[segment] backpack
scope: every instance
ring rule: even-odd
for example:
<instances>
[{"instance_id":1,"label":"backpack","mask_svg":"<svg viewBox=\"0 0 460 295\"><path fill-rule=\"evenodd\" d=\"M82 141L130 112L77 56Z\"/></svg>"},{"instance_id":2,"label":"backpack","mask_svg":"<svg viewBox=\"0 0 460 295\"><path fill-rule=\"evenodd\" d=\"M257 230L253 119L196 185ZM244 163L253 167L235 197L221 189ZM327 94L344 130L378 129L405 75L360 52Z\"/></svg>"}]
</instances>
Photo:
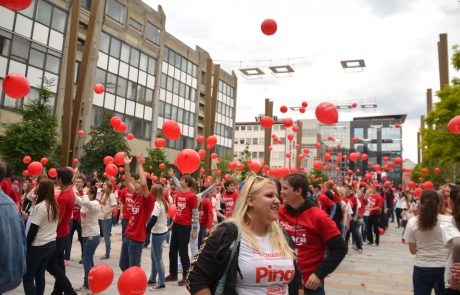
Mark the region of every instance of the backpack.
<instances>
[{"instance_id":1,"label":"backpack","mask_svg":"<svg viewBox=\"0 0 460 295\"><path fill-rule=\"evenodd\" d=\"M332 218L335 222L340 230L341 226L341 223L343 219L343 215L341 203L335 201L333 194L329 189L328 191L326 191L325 195L336 204L336 208L334 216Z\"/></svg>"}]
</instances>

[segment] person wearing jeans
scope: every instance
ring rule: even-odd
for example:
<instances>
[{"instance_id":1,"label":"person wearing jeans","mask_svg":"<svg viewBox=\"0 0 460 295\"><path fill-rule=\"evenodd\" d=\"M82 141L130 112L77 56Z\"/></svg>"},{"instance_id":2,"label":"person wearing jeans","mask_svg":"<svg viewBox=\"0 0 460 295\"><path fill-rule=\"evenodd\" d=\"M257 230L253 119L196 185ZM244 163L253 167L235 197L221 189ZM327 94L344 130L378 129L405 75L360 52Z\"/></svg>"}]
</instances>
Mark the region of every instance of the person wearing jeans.
<instances>
[{"instance_id":1,"label":"person wearing jeans","mask_svg":"<svg viewBox=\"0 0 460 295\"><path fill-rule=\"evenodd\" d=\"M112 212L116 209L117 203L115 196L113 192L113 186L111 181L105 181L102 188L102 194L100 199L101 209L99 216L100 223L105 243L105 255L101 258L102 260L110 258L111 242L112 215Z\"/></svg>"},{"instance_id":2,"label":"person wearing jeans","mask_svg":"<svg viewBox=\"0 0 460 295\"><path fill-rule=\"evenodd\" d=\"M369 213L369 217L367 223L367 229L368 241L371 246L379 246L379 230L380 220L382 213L384 204L384 200L380 195L380 193L377 186L377 188L372 188L368 191L369 197L368 195L366 209ZM375 245L374 243L373 232L375 235Z\"/></svg>"},{"instance_id":3,"label":"person wearing jeans","mask_svg":"<svg viewBox=\"0 0 460 295\"><path fill-rule=\"evenodd\" d=\"M83 243L84 247L83 256L83 261L84 273L83 286L77 290L80 291L84 291L89 292L88 277L89 272L94 265L94 261L93 259L95 251L99 244L101 239L99 232L98 220L101 207L99 203L96 199L97 191L96 187L92 187L85 190L83 197L75 196L75 202L81 206L81 212L80 210L82 229Z\"/></svg>"},{"instance_id":4,"label":"person wearing jeans","mask_svg":"<svg viewBox=\"0 0 460 295\"><path fill-rule=\"evenodd\" d=\"M131 208L131 217L129 220L124 237L123 237L119 263L119 267L123 271L132 266L141 266L141 258L145 240L146 238L146 223L148 222L154 206L154 201L152 196L149 191L149 185L151 181L147 179L143 167L145 164L145 157L141 154L137 161L139 176L131 176L130 169L132 158L128 158L125 154L124 162L125 166L124 173L125 171L126 186L133 195L133 200Z\"/></svg>"},{"instance_id":5,"label":"person wearing jeans","mask_svg":"<svg viewBox=\"0 0 460 295\"><path fill-rule=\"evenodd\" d=\"M27 244L28 248L26 260L27 262L27 270L23 278L23 284L25 295L43 295L45 288L45 271L49 261L56 249L56 232L58 224L59 215L58 210L58 205L54 196L54 185L50 180L44 179L39 183L37 196L37 203L33 210L31 225L27 237Z\"/></svg>"},{"instance_id":6,"label":"person wearing jeans","mask_svg":"<svg viewBox=\"0 0 460 295\"><path fill-rule=\"evenodd\" d=\"M71 251L74 233L77 231L78 240L80 244L81 248L81 259L79 262L81 265L83 257L83 241L82 236L81 219L80 212L81 206L75 203L73 210L73 215L70 221L70 231L67 242L65 252L64 258L66 262L70 261L71 255ZM74 193L79 196L83 196L83 189L85 185L85 180L82 176L78 176L74 181Z\"/></svg>"}]
</instances>

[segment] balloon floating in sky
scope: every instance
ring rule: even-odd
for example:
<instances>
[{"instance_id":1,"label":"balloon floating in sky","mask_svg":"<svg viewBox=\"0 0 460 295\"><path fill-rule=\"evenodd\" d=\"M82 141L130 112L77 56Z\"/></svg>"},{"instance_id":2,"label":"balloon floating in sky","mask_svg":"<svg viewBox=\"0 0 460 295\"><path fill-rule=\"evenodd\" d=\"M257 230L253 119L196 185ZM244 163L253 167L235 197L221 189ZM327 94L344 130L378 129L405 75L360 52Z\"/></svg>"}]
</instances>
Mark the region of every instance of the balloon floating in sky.
<instances>
[{"instance_id":1,"label":"balloon floating in sky","mask_svg":"<svg viewBox=\"0 0 460 295\"><path fill-rule=\"evenodd\" d=\"M5 76L2 85L3 89L8 96L15 99L23 98L24 97L29 93L30 89L30 85L28 79L24 76L20 74L12 73Z\"/></svg>"},{"instance_id":2,"label":"balloon floating in sky","mask_svg":"<svg viewBox=\"0 0 460 295\"><path fill-rule=\"evenodd\" d=\"M32 0L2 0L0 1L0 5L1 5L13 11L20 11L25 9L30 6L30 5L32 2Z\"/></svg>"},{"instance_id":3,"label":"balloon floating in sky","mask_svg":"<svg viewBox=\"0 0 460 295\"><path fill-rule=\"evenodd\" d=\"M262 22L261 27L261 29L264 34L267 35L273 35L277 30L277 24L275 20L271 19L266 19Z\"/></svg>"},{"instance_id":4,"label":"balloon floating in sky","mask_svg":"<svg viewBox=\"0 0 460 295\"><path fill-rule=\"evenodd\" d=\"M315 114L318 120L319 121L324 124L334 124L338 122L338 114L336 106L331 103L327 102L323 102L317 106L316 111L315 109Z\"/></svg>"}]
</instances>

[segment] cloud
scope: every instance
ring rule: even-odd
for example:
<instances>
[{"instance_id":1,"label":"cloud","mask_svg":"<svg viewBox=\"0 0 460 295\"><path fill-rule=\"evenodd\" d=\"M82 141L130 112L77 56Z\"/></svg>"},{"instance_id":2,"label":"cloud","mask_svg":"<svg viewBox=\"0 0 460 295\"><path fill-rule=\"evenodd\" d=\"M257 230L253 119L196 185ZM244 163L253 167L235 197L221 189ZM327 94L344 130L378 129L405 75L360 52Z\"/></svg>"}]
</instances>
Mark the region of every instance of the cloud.
<instances>
[{"instance_id":1,"label":"cloud","mask_svg":"<svg viewBox=\"0 0 460 295\"><path fill-rule=\"evenodd\" d=\"M377 0L361 0L357 2L364 6L369 8L372 13L380 17L385 17L396 14L400 14L405 13L409 11L414 8L414 2L417 1L409 0L403 0L405 1L397 0L383 0L385 1Z\"/></svg>"}]
</instances>

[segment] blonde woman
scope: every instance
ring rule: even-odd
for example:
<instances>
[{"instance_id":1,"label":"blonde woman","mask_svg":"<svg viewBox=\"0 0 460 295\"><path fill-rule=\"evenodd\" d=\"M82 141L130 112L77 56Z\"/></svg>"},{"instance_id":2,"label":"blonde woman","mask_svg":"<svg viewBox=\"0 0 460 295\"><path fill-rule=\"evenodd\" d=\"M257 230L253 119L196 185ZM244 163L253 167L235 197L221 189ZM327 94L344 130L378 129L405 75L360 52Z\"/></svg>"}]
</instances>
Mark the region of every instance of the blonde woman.
<instances>
[{"instance_id":1,"label":"blonde woman","mask_svg":"<svg viewBox=\"0 0 460 295\"><path fill-rule=\"evenodd\" d=\"M117 203L113 189L112 183L109 181L105 181L102 187L102 193L99 201L101 205L101 210L99 216L100 225L102 229L103 234L105 243L105 255L101 258L102 260L110 258L111 242L110 237L111 233L112 221L112 212L117 208Z\"/></svg>"},{"instance_id":2,"label":"blonde woman","mask_svg":"<svg viewBox=\"0 0 460 295\"><path fill-rule=\"evenodd\" d=\"M255 176L247 180L239 195L232 217L214 228L206 239L188 272L187 281L187 288L191 294L203 295L208 294L238 294L242 295L257 294L299 294L302 290L301 275L295 259L293 242L280 226L277 220L280 203L276 184L270 179Z\"/></svg>"}]
</instances>

